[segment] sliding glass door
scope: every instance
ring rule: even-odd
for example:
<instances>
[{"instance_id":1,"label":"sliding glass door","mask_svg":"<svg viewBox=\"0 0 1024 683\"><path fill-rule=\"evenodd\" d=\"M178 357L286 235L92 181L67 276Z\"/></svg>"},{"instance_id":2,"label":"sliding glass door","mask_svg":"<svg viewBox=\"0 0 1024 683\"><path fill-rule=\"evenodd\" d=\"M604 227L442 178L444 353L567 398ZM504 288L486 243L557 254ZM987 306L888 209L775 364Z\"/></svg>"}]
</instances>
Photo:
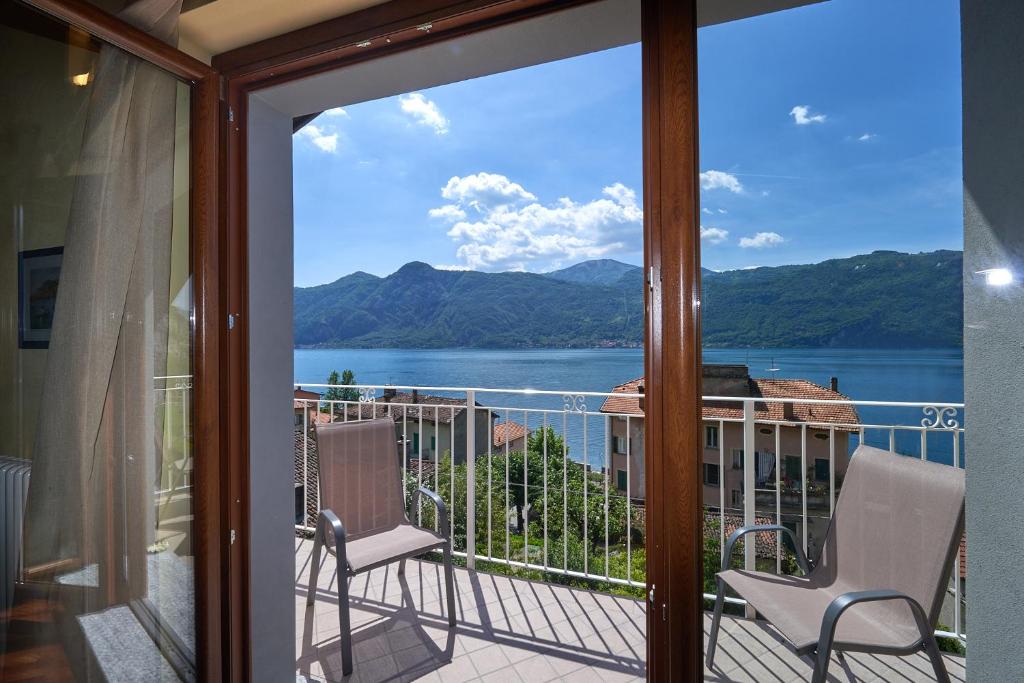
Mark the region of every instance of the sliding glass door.
<instances>
[{"instance_id":1,"label":"sliding glass door","mask_svg":"<svg viewBox=\"0 0 1024 683\"><path fill-rule=\"evenodd\" d=\"M196 630L193 444L193 320L190 151L191 85L150 63L20 3L3 0L0 4L0 84L6 104L0 111L0 383L0 559L0 679L28 673L63 679L191 680L196 676ZM172 36L177 17L149 2L147 9L129 8L123 19L164 41Z\"/></svg>"}]
</instances>

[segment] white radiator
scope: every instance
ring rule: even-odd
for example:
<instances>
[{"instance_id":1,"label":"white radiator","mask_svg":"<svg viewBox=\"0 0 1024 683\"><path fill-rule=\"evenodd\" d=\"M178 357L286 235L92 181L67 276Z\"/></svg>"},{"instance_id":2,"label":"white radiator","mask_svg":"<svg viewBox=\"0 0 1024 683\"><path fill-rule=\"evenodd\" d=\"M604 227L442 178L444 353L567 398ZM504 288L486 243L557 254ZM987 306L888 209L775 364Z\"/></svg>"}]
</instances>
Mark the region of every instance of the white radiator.
<instances>
[{"instance_id":1,"label":"white radiator","mask_svg":"<svg viewBox=\"0 0 1024 683\"><path fill-rule=\"evenodd\" d=\"M30 461L0 457L0 609L7 610L13 603L15 582L20 578L22 573L21 546L22 529L26 499L30 476Z\"/></svg>"}]
</instances>

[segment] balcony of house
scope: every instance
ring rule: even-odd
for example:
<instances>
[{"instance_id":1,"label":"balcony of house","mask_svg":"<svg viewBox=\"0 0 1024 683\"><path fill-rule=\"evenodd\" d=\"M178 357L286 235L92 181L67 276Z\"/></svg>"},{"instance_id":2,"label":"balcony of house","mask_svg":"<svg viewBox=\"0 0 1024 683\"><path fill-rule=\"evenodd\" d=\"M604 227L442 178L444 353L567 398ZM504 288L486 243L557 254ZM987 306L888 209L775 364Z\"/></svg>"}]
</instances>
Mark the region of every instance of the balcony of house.
<instances>
[{"instance_id":1,"label":"balcony of house","mask_svg":"<svg viewBox=\"0 0 1024 683\"><path fill-rule=\"evenodd\" d=\"M646 624L643 384L639 379L604 392L567 392L478 388L303 385L295 400L296 597L297 671L310 680L639 680L645 678ZM952 467L964 466L962 405L849 401L832 388L780 379L745 396L706 395L704 402L704 596L708 610L715 596L714 572L722 566L726 537L737 527L763 523L786 525L812 559L819 551L853 451L861 442ZM348 579L354 673L346 679L342 672L337 574L332 556L322 560L316 587L311 586L312 536L322 506L316 428L319 423L392 419L409 520L452 539L456 625L450 629L440 552L407 561L404 574L392 563ZM705 670L705 680L810 681L814 661L796 655L774 626L753 617L742 598L729 594L714 668ZM949 586L935 630L952 680L965 679L966 543L949 567ZM902 657L851 652L833 658L829 680L933 680L932 668L924 652ZM778 534L759 533L749 552L739 544L729 566L797 574L795 555ZM448 511L445 530L433 505L412 493L422 486L437 492ZM705 643L712 616L704 614Z\"/></svg>"}]
</instances>

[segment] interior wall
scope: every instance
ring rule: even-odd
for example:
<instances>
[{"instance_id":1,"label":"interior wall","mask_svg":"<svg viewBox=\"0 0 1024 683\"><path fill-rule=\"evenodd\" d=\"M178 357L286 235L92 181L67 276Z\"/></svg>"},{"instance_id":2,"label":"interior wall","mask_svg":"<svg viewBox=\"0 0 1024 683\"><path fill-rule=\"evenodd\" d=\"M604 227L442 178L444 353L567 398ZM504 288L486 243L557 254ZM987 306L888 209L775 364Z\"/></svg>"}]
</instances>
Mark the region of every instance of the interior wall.
<instances>
[{"instance_id":1,"label":"interior wall","mask_svg":"<svg viewBox=\"0 0 1024 683\"><path fill-rule=\"evenodd\" d=\"M67 34L38 35L0 23L0 92L4 92L4 104L0 109L0 290L0 456L30 458L40 406L46 349L19 349L18 256L21 251L63 246L85 120L85 108L90 88L72 85L69 72L88 68L96 53L64 43ZM54 83L66 83L64 88L55 88Z\"/></svg>"},{"instance_id":2,"label":"interior wall","mask_svg":"<svg viewBox=\"0 0 1024 683\"><path fill-rule=\"evenodd\" d=\"M1021 559L1024 554L1024 456L1024 384L1021 373L1024 363L1024 197L1024 46L1020 36L1024 20L1024 4L1018 0L962 0L964 200L964 274L965 314L964 347L967 474L967 521L969 598L967 602L968 681L1024 681L1024 657L1018 644L1024 629L1024 582L1021 578ZM977 272L991 268L1008 268L1015 276L1015 283L1002 287L989 286Z\"/></svg>"},{"instance_id":3,"label":"interior wall","mask_svg":"<svg viewBox=\"0 0 1024 683\"><path fill-rule=\"evenodd\" d=\"M18 259L19 252L63 246L76 179L80 171L78 162L92 85L76 86L70 76L91 71L99 50L82 32L69 31L46 20L40 21L29 11L5 10L0 26L0 92L5 93L4 106L0 108L0 344L0 456L31 458L37 423L47 413L40 404L47 354L47 349L19 348ZM189 88L180 83L177 94L171 287L172 302L189 280ZM190 374L190 357L189 330L179 327L190 324L187 314L170 319L169 374Z\"/></svg>"},{"instance_id":4,"label":"interior wall","mask_svg":"<svg viewBox=\"0 0 1024 683\"><path fill-rule=\"evenodd\" d=\"M293 406L293 306L292 115L281 112L258 95L250 95L248 106L248 263L249 279L248 322L249 344L249 435L251 536L250 541L250 603L252 680L273 682L291 680L295 674L295 618Z\"/></svg>"}]
</instances>

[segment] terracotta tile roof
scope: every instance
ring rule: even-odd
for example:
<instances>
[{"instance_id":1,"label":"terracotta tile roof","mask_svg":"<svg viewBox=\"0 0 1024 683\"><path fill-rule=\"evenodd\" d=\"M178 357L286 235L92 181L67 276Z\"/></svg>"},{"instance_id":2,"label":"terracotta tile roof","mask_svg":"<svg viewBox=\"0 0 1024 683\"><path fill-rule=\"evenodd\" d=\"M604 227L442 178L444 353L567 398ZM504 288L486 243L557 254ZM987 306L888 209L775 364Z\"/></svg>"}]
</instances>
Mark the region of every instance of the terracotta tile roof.
<instances>
[{"instance_id":1,"label":"terracotta tile roof","mask_svg":"<svg viewBox=\"0 0 1024 683\"><path fill-rule=\"evenodd\" d=\"M421 485L432 485L434 480L433 478L437 469L437 465L433 460L413 458L409 458L407 465L407 476L416 481L418 472Z\"/></svg>"},{"instance_id":2,"label":"terracotta tile roof","mask_svg":"<svg viewBox=\"0 0 1024 683\"><path fill-rule=\"evenodd\" d=\"M320 394L312 391L304 390L300 387L299 387L294 390L294 409L301 409L308 405L312 411L315 409L317 404L315 402L321 398Z\"/></svg>"},{"instance_id":3,"label":"terracotta tile roof","mask_svg":"<svg viewBox=\"0 0 1024 683\"><path fill-rule=\"evenodd\" d=\"M614 396L607 397L600 410L601 412L637 415L644 415L640 407L640 399L634 397ZM612 389L612 394L631 394L642 393L641 388L645 379L641 377L617 386Z\"/></svg>"},{"instance_id":4,"label":"terracotta tile roof","mask_svg":"<svg viewBox=\"0 0 1024 683\"><path fill-rule=\"evenodd\" d=\"M832 424L857 424L860 419L854 406L847 404L830 405L791 403L762 403L755 403L755 418L759 420L786 421ZM751 378L753 397L783 398L845 401L849 397L804 379L779 379ZM710 402L703 406L702 413L703 419L742 419L743 413L740 403ZM613 395L607 398L601 408L601 412L634 415L643 415L638 398L625 396L619 397ZM612 388L612 394L639 393L644 378L639 378Z\"/></svg>"},{"instance_id":5,"label":"terracotta tile roof","mask_svg":"<svg viewBox=\"0 0 1024 683\"><path fill-rule=\"evenodd\" d=\"M404 413L408 420L418 420L422 416L424 422L437 422L441 424L449 424L465 410L466 399L453 398L423 394L419 394L414 398L413 393L399 392L388 398L378 396L374 402L356 403L345 405L349 419L366 419L392 416L396 421L400 421Z\"/></svg>"},{"instance_id":6,"label":"terracotta tile roof","mask_svg":"<svg viewBox=\"0 0 1024 683\"><path fill-rule=\"evenodd\" d=\"M526 433L526 429L524 425L513 421L508 421L494 424L492 432L492 441L494 447L503 447L507 440L510 444L524 437Z\"/></svg>"},{"instance_id":7,"label":"terracotta tile roof","mask_svg":"<svg viewBox=\"0 0 1024 683\"><path fill-rule=\"evenodd\" d=\"M755 532L756 546L755 552L758 557L767 558L774 558L776 554L778 533L772 531ZM705 510L703 532L706 537L719 534L718 526L720 519L719 513ZM743 525L743 516L726 514L724 518L725 537L728 538L731 533ZM760 525L776 524L773 518L766 517L755 517L755 524ZM784 552L790 547L784 540L783 545Z\"/></svg>"},{"instance_id":8,"label":"terracotta tile roof","mask_svg":"<svg viewBox=\"0 0 1024 683\"><path fill-rule=\"evenodd\" d=\"M306 503L307 523L311 526L315 525L319 511L316 504L317 498L319 462L316 438L314 430L310 429L305 434L302 428L298 426L294 429L294 483L300 486L303 482L303 474L305 469L306 489ZM304 453L307 457L304 464Z\"/></svg>"}]
</instances>

